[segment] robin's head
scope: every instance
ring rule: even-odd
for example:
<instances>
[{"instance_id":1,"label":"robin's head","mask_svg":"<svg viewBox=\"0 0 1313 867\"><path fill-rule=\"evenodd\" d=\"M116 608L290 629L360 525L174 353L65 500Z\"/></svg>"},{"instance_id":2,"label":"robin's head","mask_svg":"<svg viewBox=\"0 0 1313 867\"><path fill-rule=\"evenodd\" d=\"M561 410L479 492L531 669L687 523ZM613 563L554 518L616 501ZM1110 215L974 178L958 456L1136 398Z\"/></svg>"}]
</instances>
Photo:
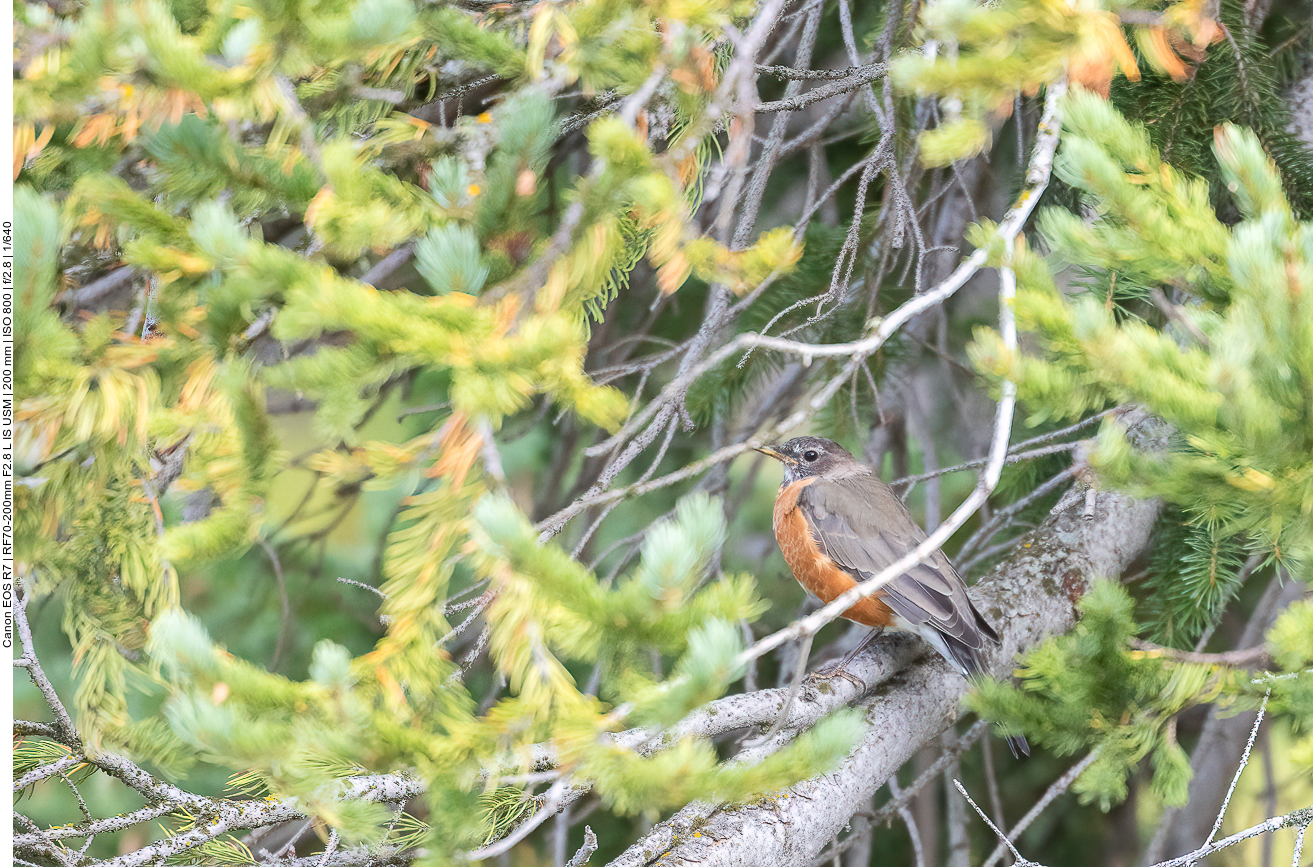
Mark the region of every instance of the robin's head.
<instances>
[{"instance_id":1,"label":"robin's head","mask_svg":"<svg viewBox=\"0 0 1313 867\"><path fill-rule=\"evenodd\" d=\"M819 437L805 436L792 439L779 446L763 446L755 449L782 462L784 466L784 480L786 484L804 478L815 476L833 478L850 475L864 469L848 451L834 441Z\"/></svg>"}]
</instances>

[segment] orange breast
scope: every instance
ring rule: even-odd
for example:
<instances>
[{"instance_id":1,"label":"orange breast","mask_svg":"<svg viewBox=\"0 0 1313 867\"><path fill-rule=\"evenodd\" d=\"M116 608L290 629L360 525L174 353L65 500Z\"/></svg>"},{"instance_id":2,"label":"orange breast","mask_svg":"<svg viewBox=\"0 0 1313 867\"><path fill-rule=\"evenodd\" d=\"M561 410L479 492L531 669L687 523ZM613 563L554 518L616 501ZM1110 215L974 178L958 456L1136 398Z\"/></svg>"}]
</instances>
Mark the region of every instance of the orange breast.
<instances>
[{"instance_id":1,"label":"orange breast","mask_svg":"<svg viewBox=\"0 0 1313 867\"><path fill-rule=\"evenodd\" d=\"M798 498L803 488L816 480L808 477L782 488L777 497L773 515L773 528L783 556L798 581L824 603L828 603L856 584L855 578L819 550L798 504ZM893 612L881 601L882 591L878 591L871 596L861 600L844 612L842 616L857 623L877 628L890 626Z\"/></svg>"}]
</instances>

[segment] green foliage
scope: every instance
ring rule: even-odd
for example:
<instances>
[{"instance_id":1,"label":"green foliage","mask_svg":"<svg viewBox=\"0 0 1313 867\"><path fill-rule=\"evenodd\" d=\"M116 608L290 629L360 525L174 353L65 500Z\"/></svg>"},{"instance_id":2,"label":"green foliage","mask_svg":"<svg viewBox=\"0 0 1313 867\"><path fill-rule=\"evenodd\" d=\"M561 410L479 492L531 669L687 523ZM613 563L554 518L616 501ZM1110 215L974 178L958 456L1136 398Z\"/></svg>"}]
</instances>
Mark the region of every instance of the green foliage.
<instances>
[{"instance_id":1,"label":"green foliage","mask_svg":"<svg viewBox=\"0 0 1313 867\"><path fill-rule=\"evenodd\" d=\"M631 689L646 678L639 673L648 664L645 647L683 656L678 668L689 685L681 687L679 701L662 686L651 685L663 694L662 711L677 719L736 677L727 664L741 648L738 634L726 624L754 616L762 610L749 578L724 576L701 587L708 560L724 538L719 506L703 496L684 499L673 520L655 527L646 542L639 568L608 588L558 548L539 546L530 525L509 501L488 497L475 507L475 541L486 558L481 568L501 586L487 616L493 624L505 624L501 648L494 628L492 652L510 674L512 688L535 704L546 704L570 691L572 679L557 655L603 665Z\"/></svg>"},{"instance_id":2,"label":"green foliage","mask_svg":"<svg viewBox=\"0 0 1313 867\"><path fill-rule=\"evenodd\" d=\"M59 209L50 201L28 186L20 184L15 186L13 193L13 203L15 219L13 242L16 254L14 289L19 302L18 311L30 315L45 314L54 294L59 251L67 233ZM21 324L24 332L35 323L24 320Z\"/></svg>"},{"instance_id":3,"label":"green foliage","mask_svg":"<svg viewBox=\"0 0 1313 867\"><path fill-rule=\"evenodd\" d=\"M67 515L69 539L65 544L30 537L22 538L24 555L40 549L44 567L37 592L58 593L63 600L63 628L72 645L80 679L75 698L78 721L90 737L93 748L99 749L103 735L128 724L126 690L129 666L125 656L138 652L144 642L144 619L165 610L176 601L177 588L170 571L163 568L152 542L154 524L129 467L120 463L101 480L101 494ZM41 492L47 496L19 499L46 507L57 494L56 490ZM52 485L70 484L78 487L84 474L71 473Z\"/></svg>"},{"instance_id":4,"label":"green foliage","mask_svg":"<svg viewBox=\"0 0 1313 867\"><path fill-rule=\"evenodd\" d=\"M598 791L610 807L621 813L653 816L661 809L685 803L694 798L709 796L720 802L744 803L830 770L854 749L864 730L860 710L848 709L834 713L798 736L792 743L755 765L719 764L713 747L705 741L684 740L648 759L640 759L630 752L617 749L597 752L586 764L586 771L595 777Z\"/></svg>"},{"instance_id":5,"label":"green foliage","mask_svg":"<svg viewBox=\"0 0 1313 867\"><path fill-rule=\"evenodd\" d=\"M481 842L485 845L504 836L523 820L529 818L536 810L538 805L520 788L507 786L487 791L480 796L479 803L483 825L488 829L487 834Z\"/></svg>"},{"instance_id":6,"label":"green foliage","mask_svg":"<svg viewBox=\"0 0 1313 867\"><path fill-rule=\"evenodd\" d=\"M1107 423L1092 460L1107 480L1177 503L1213 540L1238 535L1268 550L1299 572L1313 554L1313 439L1313 404L1313 311L1306 287L1313 284L1313 226L1295 220L1276 171L1254 136L1231 127L1220 131L1214 148L1243 218L1234 228L1219 223L1209 204L1207 185L1161 164L1145 133L1095 97L1077 94L1070 99L1069 127L1057 169L1067 181L1084 192L1098 217L1086 223L1065 212L1047 211L1042 221L1045 236L1060 258L1088 263L1181 297L1171 308L1183 323L1177 333L1161 331L1138 319L1119 319L1099 297L1060 295L1043 265L1027 252L1019 255L1017 312L1020 325L1038 333L1041 353L1008 355L991 333L979 334L973 357L984 370L1014 378L1027 405L1064 416L1115 403L1139 402L1174 425L1180 439L1168 454L1139 454L1129 447L1113 422Z\"/></svg>"},{"instance_id":7,"label":"green foliage","mask_svg":"<svg viewBox=\"0 0 1313 867\"><path fill-rule=\"evenodd\" d=\"M755 12L747 1L442 5L402 0L148 0L130 5L93 2L16 7L24 32L15 56L15 139L24 153L16 193L16 568L33 600L55 595L70 648L75 717L90 749L122 751L201 792L222 768L250 798L290 799L346 841L420 847L437 864L502 834L540 804L543 756L625 816L674 808L695 799L742 803L835 766L861 735L859 714L838 713L755 767L722 762L711 742L687 740L661 752L620 750L606 735L623 726L669 726L737 680L745 624L763 608L750 577L718 572L726 533L720 504L696 495L646 532L634 564L616 553L617 576L607 580L538 535L514 500L527 503L524 456L549 436L584 444L631 412L630 396L587 375L590 318L611 336L648 317L646 337L684 339L704 298L641 297L629 285L646 258L656 294L771 285L733 328L793 329L835 343L867 333L869 312L849 304L818 323L814 307L774 316L825 291L844 233L813 226L804 245L780 219L743 250L698 236L704 168L726 124L727 25ZM1190 534L1175 545L1212 554L1150 583L1175 637L1200 629L1235 591L1225 578L1241 545L1275 545L1282 560L1298 565L1306 521L1308 443L1296 435L1308 360L1294 349L1281 367L1269 346L1307 346L1296 289L1307 284L1307 239L1255 142L1226 131L1216 147L1245 218L1234 230L1209 215L1207 186L1161 168L1153 139L1078 103L1076 137L1059 170L1099 207L1091 225L1051 216L1045 229L1099 283L1134 287L1111 314L1057 299L1045 262L1023 250L1018 310L1052 355L992 361L992 370L1017 369L1040 420L1117 400L1157 398L1184 438L1168 461L1148 465L1105 444L1098 455L1109 476L1179 498L1202 477L1213 486L1187 504ZM945 163L985 145L1000 106L1048 81L1074 52L1103 82L1129 53L1112 10L1024 1L991 8L956 2L930 7L924 30L960 50L951 65L909 55L898 62L898 81L943 92L944 124L921 143L927 160ZM1101 746L1086 792L1113 800L1130 762L1151 755L1162 794L1177 798L1184 776L1168 720L1215 684L1196 670L1122 652L1130 614L1104 598L1072 645L1038 657L1033 695L1000 699L1028 729L1075 690L1095 703L1098 726L1058 715L1048 736L1062 747ZM760 352L689 394L692 417L720 424L776 357ZM345 779L374 771L413 774L424 789L424 822L342 794ZM1184 310L1208 340L1180 349L1152 327L1144 301L1159 287L1202 300ZM251 854L221 838L179 860L246 863ZM835 428L849 398L867 406L876 384L862 378L815 422ZM1273 634L1284 660L1302 659L1301 620ZM572 464L533 508L548 508L582 477ZM131 277L103 295L77 288L123 265ZM378 603L345 596L335 577L378 585ZM37 739L22 746L19 769L56 756ZM163 834L199 829L197 816L174 815ZM1087 673L1102 666L1128 682L1108 687ZM1308 702L1295 677L1276 700ZM870 365L875 375L899 346L891 344ZM812 158L839 155L844 135ZM907 296L882 285L881 305ZM1250 287L1289 287L1279 299ZM619 102L642 89L645 107Z\"/></svg>"},{"instance_id":8,"label":"green foliage","mask_svg":"<svg viewBox=\"0 0 1313 867\"><path fill-rule=\"evenodd\" d=\"M1143 614L1153 627L1152 638L1168 646L1189 649L1204 631L1217 622L1226 606L1233 600L1241 587L1241 572L1246 553L1244 545L1237 537L1220 534L1217 529L1204 524L1191 523L1180 509L1170 507L1160 519L1144 586L1149 595Z\"/></svg>"},{"instance_id":9,"label":"green foliage","mask_svg":"<svg viewBox=\"0 0 1313 867\"><path fill-rule=\"evenodd\" d=\"M1287 671L1298 671L1313 660L1313 630L1308 629L1313 615L1313 604L1302 602L1291 606L1274 624L1267 637L1272 644L1274 659L1279 667Z\"/></svg>"},{"instance_id":10,"label":"green foliage","mask_svg":"<svg viewBox=\"0 0 1313 867\"><path fill-rule=\"evenodd\" d=\"M468 228L450 224L433 229L415 248L420 272L428 282L435 294L443 295L453 291L476 295L482 287L488 276L488 267L482 263L477 240Z\"/></svg>"},{"instance_id":11,"label":"green foliage","mask_svg":"<svg viewBox=\"0 0 1313 867\"><path fill-rule=\"evenodd\" d=\"M225 495L223 501L205 518L169 528L160 539L161 553L175 563L209 559L244 549L254 537L261 508L261 500L280 462L269 418L265 411L263 390L256 386L249 370L238 361L225 366L215 379L215 384L222 392L229 415L231 438L226 445L233 449L243 471L239 477L214 486Z\"/></svg>"},{"instance_id":12,"label":"green foliage","mask_svg":"<svg viewBox=\"0 0 1313 867\"><path fill-rule=\"evenodd\" d=\"M175 610L154 618L146 649L167 684L166 731L158 732L151 752L162 757L182 744L203 762L244 770L245 784L297 802L352 841L380 840L388 818L381 806L334 797L335 781L370 770L412 765L431 778L429 798L445 809L426 832L450 845L502 827L501 812L488 810L483 832L466 820L477 767L546 739L587 778L596 772L598 792L624 810L633 774L668 791L662 804L699 795L741 800L815 773L848 751L861 724L832 724L800 739L797 745L755 769L722 769L708 744L697 747L699 775L660 784L660 773L682 774L688 762L617 757L597 736L614 723L603 705L578 693L562 660L601 663L607 668L604 693L635 678L646 682L653 710L636 712L635 719L676 717L721 691L738 674L729 665L741 647L738 631L725 622L753 615L760 607L745 579L724 578L697 589L724 534L719 505L701 496L682 502L674 520L654 531L638 568L609 590L555 547L540 547L524 517L506 501L486 497L473 510L473 536L482 551L476 561L496 579L496 600L488 611L492 650L516 694L495 704L477 725L470 700L442 656L428 650L442 641L441 606L432 602L445 596L451 549L461 535L462 498L478 488L448 475L439 488L414 500L389 546L385 607L393 627L368 662L353 659L343 647L323 640L316 646L306 682L291 681L215 648L197 620ZM650 645L681 656L668 682L641 674ZM405 704L397 706L387 682L407 682ZM428 667L416 666L415 644L425 647Z\"/></svg>"},{"instance_id":13,"label":"green foliage","mask_svg":"<svg viewBox=\"0 0 1313 867\"><path fill-rule=\"evenodd\" d=\"M433 487L411 497L388 536L382 566L384 600L380 612L390 627L369 659L356 659L356 676L379 681L384 688L389 682L408 683L408 693L392 695L394 713L419 712L438 723L458 727L466 725L473 712L472 700L449 683L456 669L448 655L438 652L451 628L444 615L443 604L448 597L458 546L469 531L469 509L484 490L482 480L471 468L473 436L454 418L441 430L449 449ZM347 463L332 453L322 455L321 468L331 471L330 478L358 478L385 463L381 460ZM400 476L432 446L433 438L427 435L399 455L391 454L386 476Z\"/></svg>"},{"instance_id":14,"label":"green foliage","mask_svg":"<svg viewBox=\"0 0 1313 867\"><path fill-rule=\"evenodd\" d=\"M1020 672L1021 686L991 681L981 682L970 704L985 717L999 721L1006 732L1024 731L1029 740L1062 755L1098 750L1098 757L1073 785L1084 801L1096 801L1105 811L1126 798L1127 780L1141 760L1149 758L1155 766L1151 784L1155 795L1168 804L1184 804L1189 776L1189 760L1175 739L1174 715L1199 702L1212 700L1220 686L1218 675L1208 666L1168 661L1158 656L1125 650L1128 641L1139 629L1132 618L1133 602L1115 582L1099 581L1081 602L1081 621L1066 635L1052 637L1029 654Z\"/></svg>"},{"instance_id":15,"label":"green foliage","mask_svg":"<svg viewBox=\"0 0 1313 867\"><path fill-rule=\"evenodd\" d=\"M464 58L469 62L483 67L507 79L514 79L523 73L525 66L524 53L505 32L479 26L474 15L452 6L443 6L427 11L422 18L427 36L435 41L445 54Z\"/></svg>"},{"instance_id":16,"label":"green foliage","mask_svg":"<svg viewBox=\"0 0 1313 867\"><path fill-rule=\"evenodd\" d=\"M1018 94L1032 94L1061 77L1105 96L1116 79L1127 103L1153 90L1125 85L1140 80L1143 66L1153 75L1167 74L1175 81L1176 104L1169 107L1160 93L1157 111L1142 115L1174 130L1182 121L1181 92L1198 91L1191 101L1208 106L1218 120L1193 127L1192 134L1223 120L1252 121L1232 109L1235 98L1254 99L1273 88L1266 74L1257 75L1252 83L1232 84L1231 92L1219 97L1220 85L1201 85L1169 44L1204 46L1216 35L1215 22L1190 1L1169 3L1150 24L1140 22L1125 28L1120 6L1093 4L1074 7L1033 0L982 5L954 0L929 7L918 23L928 42L921 51L903 53L893 64L890 77L904 92L941 96L948 114L943 124L920 135L924 162L941 166L979 153L991 144L990 121L1006 114ZM1260 49L1248 48L1238 75L1241 79L1255 65ZM1240 3L1231 3L1230 27L1248 33L1249 25L1240 21ZM1270 120L1280 116L1270 97L1264 106ZM1211 72L1229 63L1223 59L1203 66ZM1138 57L1126 40L1132 34L1139 49ZM1224 49L1211 54L1230 54Z\"/></svg>"},{"instance_id":17,"label":"green foliage","mask_svg":"<svg viewBox=\"0 0 1313 867\"><path fill-rule=\"evenodd\" d=\"M407 850L417 847L423 843L431 829L429 825L417 819L408 813L403 812L395 816L391 823L391 829L386 839L387 843L399 849Z\"/></svg>"},{"instance_id":18,"label":"green foliage","mask_svg":"<svg viewBox=\"0 0 1313 867\"><path fill-rule=\"evenodd\" d=\"M279 338L303 339L347 327L356 335L351 347L323 347L317 353L294 359L270 371L272 382L326 399L319 421L331 435L349 438L376 390L400 371L426 365L450 373L449 399L462 413L499 419L525 408L535 393L546 392L587 419L607 427L616 427L627 407L619 392L592 384L581 371L585 334L575 318L553 313L529 318L508 334L505 310L491 305L476 305L472 297L455 291L431 300L409 293L383 293L362 284L331 278L290 294L274 329Z\"/></svg>"},{"instance_id":19,"label":"green foliage","mask_svg":"<svg viewBox=\"0 0 1313 867\"><path fill-rule=\"evenodd\" d=\"M489 719L520 727L549 725L562 759L577 757L580 773L592 779L600 796L614 809L626 813L653 811L701 796L736 802L782 788L834 764L851 750L861 732L860 714L841 714L799 737L790 747L751 767L721 765L711 744L686 740L648 758L592 741L607 718L579 697L568 662L582 662L602 666L601 695L630 703L626 718L641 724L669 725L722 691L741 674L732 667L742 642L734 621L755 616L761 608L748 579L723 576L699 588L710 556L724 540L720 506L704 496L691 496L682 500L673 519L652 529L637 568L607 588L561 550L539 545L529 524L508 500L487 497L474 508L474 539L481 552L479 569L492 577L496 599L486 612L492 632L489 646L516 695L490 710ZM669 679L652 676L646 647L679 656Z\"/></svg>"},{"instance_id":20,"label":"green foliage","mask_svg":"<svg viewBox=\"0 0 1313 867\"><path fill-rule=\"evenodd\" d=\"M403 726L349 676L349 658L341 648L322 641L316 649L311 680L300 683L266 672L263 668L235 658L212 645L202 626L192 616L172 611L154 620L148 650L168 679L170 695L162 709L173 732L203 760L252 772L277 797L296 797L305 809L327 822L349 840L378 839L391 813L383 805L337 797L335 781L378 765L385 767L400 757L395 752L401 743L418 741L401 735Z\"/></svg>"},{"instance_id":21,"label":"green foliage","mask_svg":"<svg viewBox=\"0 0 1313 867\"><path fill-rule=\"evenodd\" d=\"M1111 77L1113 64L1129 53L1112 14L1093 5L1077 9L1056 7L1038 0L1030 0L985 6L959 0L937 3L920 17L920 29L935 46L952 46L951 62L941 62L934 51L906 52L892 65L891 79L904 92L950 97L950 110L961 114L948 117L946 123L921 135L921 143L927 165L946 165L978 153L990 144L988 116L1010 103L1018 92L1032 92L1060 75L1076 53L1102 54L1097 75Z\"/></svg>"},{"instance_id":22,"label":"green foliage","mask_svg":"<svg viewBox=\"0 0 1313 867\"><path fill-rule=\"evenodd\" d=\"M400 244L428 228L441 217L435 203L418 189L362 160L357 144L344 138L324 144L320 166L327 182L308 209L306 223L321 241L329 255L347 262L355 261L367 251L384 251Z\"/></svg>"},{"instance_id":23,"label":"green foliage","mask_svg":"<svg viewBox=\"0 0 1313 867\"><path fill-rule=\"evenodd\" d=\"M198 205L222 195L231 209L245 217L279 208L303 212L321 184L308 160L293 152L271 153L265 148L241 147L232 141L226 128L188 113L175 124L166 124L144 137L142 145L153 159L158 173L154 179L157 189L164 191L175 206Z\"/></svg>"},{"instance_id":24,"label":"green foliage","mask_svg":"<svg viewBox=\"0 0 1313 867\"><path fill-rule=\"evenodd\" d=\"M1139 403L1169 422L1175 431L1165 452L1138 452L1127 443L1114 417L1105 422L1090 459L1104 481L1169 501L1149 567L1142 613L1157 640L1184 648L1213 626L1241 589L1241 566L1249 551L1265 552L1302 576L1313 553L1313 403L1313 313L1306 288L1313 284L1313 225L1296 221L1281 178L1257 137L1233 127L1219 127L1212 148L1240 221L1227 226L1215 214L1208 183L1165 165L1148 133L1096 98L1078 93L1069 98L1064 143L1055 168L1061 179L1083 194L1087 217L1050 208L1039 220L1056 264L1077 264L1090 290L1067 295L1058 290L1049 264L1024 247L1016 252L1018 323L1036 336L1030 352L1009 354L994 333L980 332L972 357L984 370L1013 378L1034 419L1069 416L1121 403ZM986 684L978 705L986 715L1007 721L1059 753L1098 748L1098 758L1076 784L1082 795L1106 807L1123 799L1133 767L1147 756L1153 764L1153 788L1165 803L1183 802L1189 774L1186 758L1172 738L1172 716L1192 703L1245 692L1247 687L1207 668L1124 651L1125 640L1136 633L1128 601L1114 587L1102 586L1083 604L1085 618L1072 635L1051 641L1028 658L1022 691ZM1272 681L1284 691L1277 700L1294 721L1311 719L1305 677Z\"/></svg>"},{"instance_id":25,"label":"green foliage","mask_svg":"<svg viewBox=\"0 0 1313 867\"><path fill-rule=\"evenodd\" d=\"M1286 54L1299 54L1294 20L1301 16L1294 14L1288 22L1283 15L1273 15L1266 33L1259 33L1246 20L1244 4L1235 0L1219 3L1218 18L1227 28L1228 39L1213 44L1189 75L1170 76L1158 70L1145 69L1143 82L1114 81L1111 93L1113 103L1122 113L1140 120L1154 145L1172 165L1191 173L1216 178L1222 168L1213 153L1214 131L1224 124L1237 124L1252 130L1279 170L1286 196L1302 219L1313 217L1313 153L1289 131L1290 106L1278 76L1280 64L1272 61ZM1215 192L1220 197L1220 184L1215 184Z\"/></svg>"},{"instance_id":26,"label":"green foliage","mask_svg":"<svg viewBox=\"0 0 1313 867\"><path fill-rule=\"evenodd\" d=\"M909 89L915 87L927 92L942 93L954 87L974 88L973 96L983 104L990 99L1011 98L1002 82L1026 84L1051 80L1078 40L1080 27L1088 19L1101 17L1098 12L1067 15L1055 9L1045 9L1040 2L1016 3L990 9L963 2L940 3L923 18L922 25L929 38L950 39L959 44L954 64L935 64L933 56L911 55L901 58L893 73L895 81Z\"/></svg>"},{"instance_id":27,"label":"green foliage","mask_svg":"<svg viewBox=\"0 0 1313 867\"><path fill-rule=\"evenodd\" d=\"M254 864L256 860L247 847L238 839L225 837L214 840L206 841L195 847L189 848L182 854L168 858L163 862L167 865L173 864L184 865L206 865L221 864L225 865Z\"/></svg>"},{"instance_id":28,"label":"green foliage","mask_svg":"<svg viewBox=\"0 0 1313 867\"><path fill-rule=\"evenodd\" d=\"M542 228L537 224L543 200L539 190L552 147L559 134L559 124L551 101L546 94L536 89L527 89L517 93L494 111L491 119L495 124L496 146L489 158L479 186L474 218L476 231L484 238L507 237L513 233L531 228Z\"/></svg>"},{"instance_id":29,"label":"green foliage","mask_svg":"<svg viewBox=\"0 0 1313 867\"><path fill-rule=\"evenodd\" d=\"M37 768L67 757L71 754L68 748L56 743L42 739L25 738L15 741L12 759L13 776L16 780ZM16 794L21 798L25 791Z\"/></svg>"},{"instance_id":30,"label":"green foliage","mask_svg":"<svg viewBox=\"0 0 1313 867\"><path fill-rule=\"evenodd\" d=\"M991 140L991 131L985 123L975 118L965 118L946 123L923 134L920 142L921 150L921 159L927 166L945 166L972 154L978 153L987 148Z\"/></svg>"},{"instance_id":31,"label":"green foliage","mask_svg":"<svg viewBox=\"0 0 1313 867\"><path fill-rule=\"evenodd\" d=\"M39 393L48 378L58 378L57 369L66 365L76 343L50 307L57 288L57 268L59 251L67 232L61 213L54 203L25 185L14 186L14 288L15 294L14 327L14 362L15 392L19 397Z\"/></svg>"},{"instance_id":32,"label":"green foliage","mask_svg":"<svg viewBox=\"0 0 1313 867\"><path fill-rule=\"evenodd\" d=\"M862 310L848 306L814 324L810 321L818 309L818 300L828 290L832 270L844 243L845 233L813 222L809 227L801 245L802 256L788 271L778 276L734 324L739 331L789 335L798 340L796 329L805 328L804 337L822 343L840 343L859 338L868 326ZM727 359L711 374L697 381L689 390L688 405L690 413L700 422L707 422L717 413L733 413L747 396L753 394L754 386L779 370L782 360L775 354L758 351ZM834 431L847 420L848 394L843 392L832 403L844 406L846 410L832 413L826 410L816 422L818 431ZM873 371L878 371L883 360L899 349L892 341L870 365ZM874 399L862 377L854 388L859 391L858 401L865 405ZM828 372L836 372L843 361L816 359L811 363Z\"/></svg>"}]
</instances>

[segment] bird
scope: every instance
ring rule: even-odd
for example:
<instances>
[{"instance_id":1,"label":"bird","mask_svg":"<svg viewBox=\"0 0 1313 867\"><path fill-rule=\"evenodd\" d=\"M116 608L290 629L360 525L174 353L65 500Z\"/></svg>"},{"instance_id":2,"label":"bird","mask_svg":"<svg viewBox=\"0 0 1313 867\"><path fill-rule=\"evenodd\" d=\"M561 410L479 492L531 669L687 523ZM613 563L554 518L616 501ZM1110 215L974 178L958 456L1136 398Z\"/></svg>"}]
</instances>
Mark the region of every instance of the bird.
<instances>
[{"instance_id":1,"label":"bird","mask_svg":"<svg viewBox=\"0 0 1313 867\"><path fill-rule=\"evenodd\" d=\"M783 463L784 474L773 509L773 529L782 554L799 583L826 604L861 581L870 579L921 544L928 537L889 486L837 442L814 436L801 436L775 446L756 446L756 450ZM938 548L922 563L914 566L843 612L844 619L875 628L872 638L884 629L911 631L925 640L963 676L969 680L985 673L983 654L986 640L999 645L1000 636L969 599L965 585L946 556ZM1006 741L1015 757L1029 756L1029 746L1022 736L1010 736Z\"/></svg>"}]
</instances>

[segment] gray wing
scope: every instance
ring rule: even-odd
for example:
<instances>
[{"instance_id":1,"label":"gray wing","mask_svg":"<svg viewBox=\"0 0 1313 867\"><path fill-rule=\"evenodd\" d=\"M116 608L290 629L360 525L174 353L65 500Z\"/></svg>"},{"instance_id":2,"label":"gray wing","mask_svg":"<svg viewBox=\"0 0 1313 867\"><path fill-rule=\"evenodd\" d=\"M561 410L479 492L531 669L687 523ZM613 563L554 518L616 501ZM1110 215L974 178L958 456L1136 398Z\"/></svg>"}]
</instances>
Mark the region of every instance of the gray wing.
<instances>
[{"instance_id":1,"label":"gray wing","mask_svg":"<svg viewBox=\"0 0 1313 867\"><path fill-rule=\"evenodd\" d=\"M892 491L873 475L860 474L838 479L821 478L804 488L798 501L816 532L821 550L860 581L869 579L915 548L927 537ZM986 639L998 643L997 633L971 603L964 584L944 554L937 550L927 563L919 564L884 586L882 599L896 614L913 626L964 674L974 674L983 668L980 652Z\"/></svg>"}]
</instances>

